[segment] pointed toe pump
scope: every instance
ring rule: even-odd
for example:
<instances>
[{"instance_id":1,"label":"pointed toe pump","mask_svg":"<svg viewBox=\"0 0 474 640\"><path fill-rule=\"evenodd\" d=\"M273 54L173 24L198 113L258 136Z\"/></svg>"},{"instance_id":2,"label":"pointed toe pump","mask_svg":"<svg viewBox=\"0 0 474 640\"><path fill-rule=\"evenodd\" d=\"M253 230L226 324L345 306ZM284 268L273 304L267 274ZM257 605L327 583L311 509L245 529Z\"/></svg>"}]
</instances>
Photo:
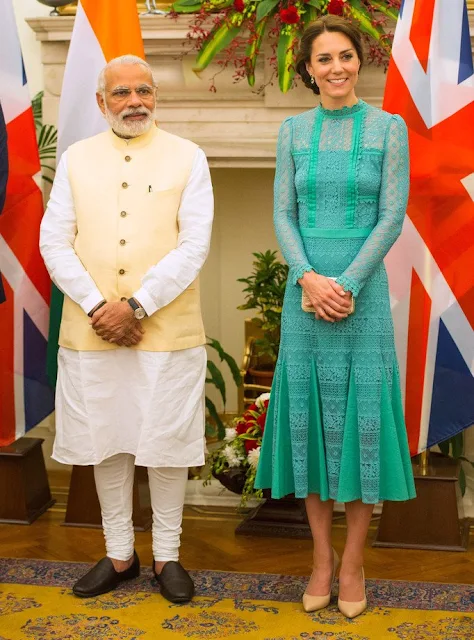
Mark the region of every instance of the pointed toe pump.
<instances>
[{"instance_id":1,"label":"pointed toe pump","mask_svg":"<svg viewBox=\"0 0 474 640\"><path fill-rule=\"evenodd\" d=\"M328 606L330 602L332 589L339 560L337 553L333 549L333 553L334 559L333 569L329 593L325 595L321 596L316 596L304 593L302 601L305 612L313 612L318 610L323 609Z\"/></svg>"},{"instance_id":2,"label":"pointed toe pump","mask_svg":"<svg viewBox=\"0 0 474 640\"><path fill-rule=\"evenodd\" d=\"M367 600L365 595L362 601L352 602L345 601L338 599L338 607L340 612L346 617L351 619L357 617L366 610L367 606ZM364 585L364 594L365 594L365 578L364 569L362 569L362 577Z\"/></svg>"}]
</instances>

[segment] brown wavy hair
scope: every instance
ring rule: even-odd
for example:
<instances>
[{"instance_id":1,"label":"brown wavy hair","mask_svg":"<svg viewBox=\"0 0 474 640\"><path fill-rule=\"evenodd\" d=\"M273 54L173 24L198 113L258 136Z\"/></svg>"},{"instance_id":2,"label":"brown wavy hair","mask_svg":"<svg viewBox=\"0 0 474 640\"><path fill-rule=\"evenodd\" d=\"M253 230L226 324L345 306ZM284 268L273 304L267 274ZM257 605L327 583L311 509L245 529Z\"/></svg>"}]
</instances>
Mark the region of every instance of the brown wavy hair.
<instances>
[{"instance_id":1,"label":"brown wavy hair","mask_svg":"<svg viewBox=\"0 0 474 640\"><path fill-rule=\"evenodd\" d=\"M362 37L360 30L352 23L345 19L339 16L328 14L313 22L307 26L302 35L296 63L296 70L301 77L305 86L318 95L320 94L319 88L316 83L311 84L311 77L306 67L311 58L313 42L318 37L325 32L337 32L342 34L348 38L356 51L362 67L364 60Z\"/></svg>"}]
</instances>

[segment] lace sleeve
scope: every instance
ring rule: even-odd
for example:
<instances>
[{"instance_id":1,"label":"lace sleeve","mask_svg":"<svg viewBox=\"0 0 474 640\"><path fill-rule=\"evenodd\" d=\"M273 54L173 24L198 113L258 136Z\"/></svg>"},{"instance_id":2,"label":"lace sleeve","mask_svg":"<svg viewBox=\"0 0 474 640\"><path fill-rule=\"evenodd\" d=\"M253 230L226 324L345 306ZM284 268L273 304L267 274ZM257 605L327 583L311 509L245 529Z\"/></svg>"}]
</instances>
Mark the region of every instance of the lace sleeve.
<instances>
[{"instance_id":1,"label":"lace sleeve","mask_svg":"<svg viewBox=\"0 0 474 640\"><path fill-rule=\"evenodd\" d=\"M378 221L375 227L352 262L337 281L346 290L350 290L356 298L369 277L384 258L393 244L401 233L408 200L409 184L409 159L407 129L404 121L399 115L393 115L386 134L380 191Z\"/></svg>"},{"instance_id":2,"label":"lace sleeve","mask_svg":"<svg viewBox=\"0 0 474 640\"><path fill-rule=\"evenodd\" d=\"M304 245L299 231L296 192L294 180L295 174L295 167L291 152L292 136L292 129L291 118L287 118L282 124L279 132L276 161L276 169L274 187L274 222L277 239L283 255L290 268L289 281L295 285L305 272L312 270L305 253Z\"/></svg>"}]
</instances>

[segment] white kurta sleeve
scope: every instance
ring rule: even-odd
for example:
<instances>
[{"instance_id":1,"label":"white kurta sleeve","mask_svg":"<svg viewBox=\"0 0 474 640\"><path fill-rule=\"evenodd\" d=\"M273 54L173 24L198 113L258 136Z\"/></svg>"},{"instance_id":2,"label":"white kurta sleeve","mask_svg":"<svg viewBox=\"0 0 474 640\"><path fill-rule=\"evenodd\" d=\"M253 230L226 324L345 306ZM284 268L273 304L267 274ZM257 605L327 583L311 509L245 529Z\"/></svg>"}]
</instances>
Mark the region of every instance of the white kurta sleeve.
<instances>
[{"instance_id":1,"label":"white kurta sleeve","mask_svg":"<svg viewBox=\"0 0 474 640\"><path fill-rule=\"evenodd\" d=\"M191 173L182 195L178 216L179 233L177 246L147 272L142 279L142 286L133 296L143 307L149 316L175 299L195 280L204 264L209 252L213 217L213 191L207 159L203 151L198 149L194 161Z\"/></svg>"},{"instance_id":2,"label":"white kurta sleeve","mask_svg":"<svg viewBox=\"0 0 474 640\"><path fill-rule=\"evenodd\" d=\"M87 271L74 250L74 242L77 232L77 225L74 204L67 171L67 151L63 153L57 169L49 201L40 228L40 251L52 280L61 291L82 307L85 313L89 313L104 298L90 275Z\"/></svg>"}]
</instances>

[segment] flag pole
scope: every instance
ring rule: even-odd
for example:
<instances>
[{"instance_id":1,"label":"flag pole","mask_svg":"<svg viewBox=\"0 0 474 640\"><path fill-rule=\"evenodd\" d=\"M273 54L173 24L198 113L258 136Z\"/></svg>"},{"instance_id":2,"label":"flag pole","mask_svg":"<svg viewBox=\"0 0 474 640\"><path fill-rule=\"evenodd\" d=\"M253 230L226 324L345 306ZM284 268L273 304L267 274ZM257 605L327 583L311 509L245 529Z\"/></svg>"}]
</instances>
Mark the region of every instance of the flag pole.
<instances>
[{"instance_id":1,"label":"flag pole","mask_svg":"<svg viewBox=\"0 0 474 640\"><path fill-rule=\"evenodd\" d=\"M420 467L421 475L424 476L428 475L429 459L429 449L425 449L427 450L422 451L420 455Z\"/></svg>"}]
</instances>

